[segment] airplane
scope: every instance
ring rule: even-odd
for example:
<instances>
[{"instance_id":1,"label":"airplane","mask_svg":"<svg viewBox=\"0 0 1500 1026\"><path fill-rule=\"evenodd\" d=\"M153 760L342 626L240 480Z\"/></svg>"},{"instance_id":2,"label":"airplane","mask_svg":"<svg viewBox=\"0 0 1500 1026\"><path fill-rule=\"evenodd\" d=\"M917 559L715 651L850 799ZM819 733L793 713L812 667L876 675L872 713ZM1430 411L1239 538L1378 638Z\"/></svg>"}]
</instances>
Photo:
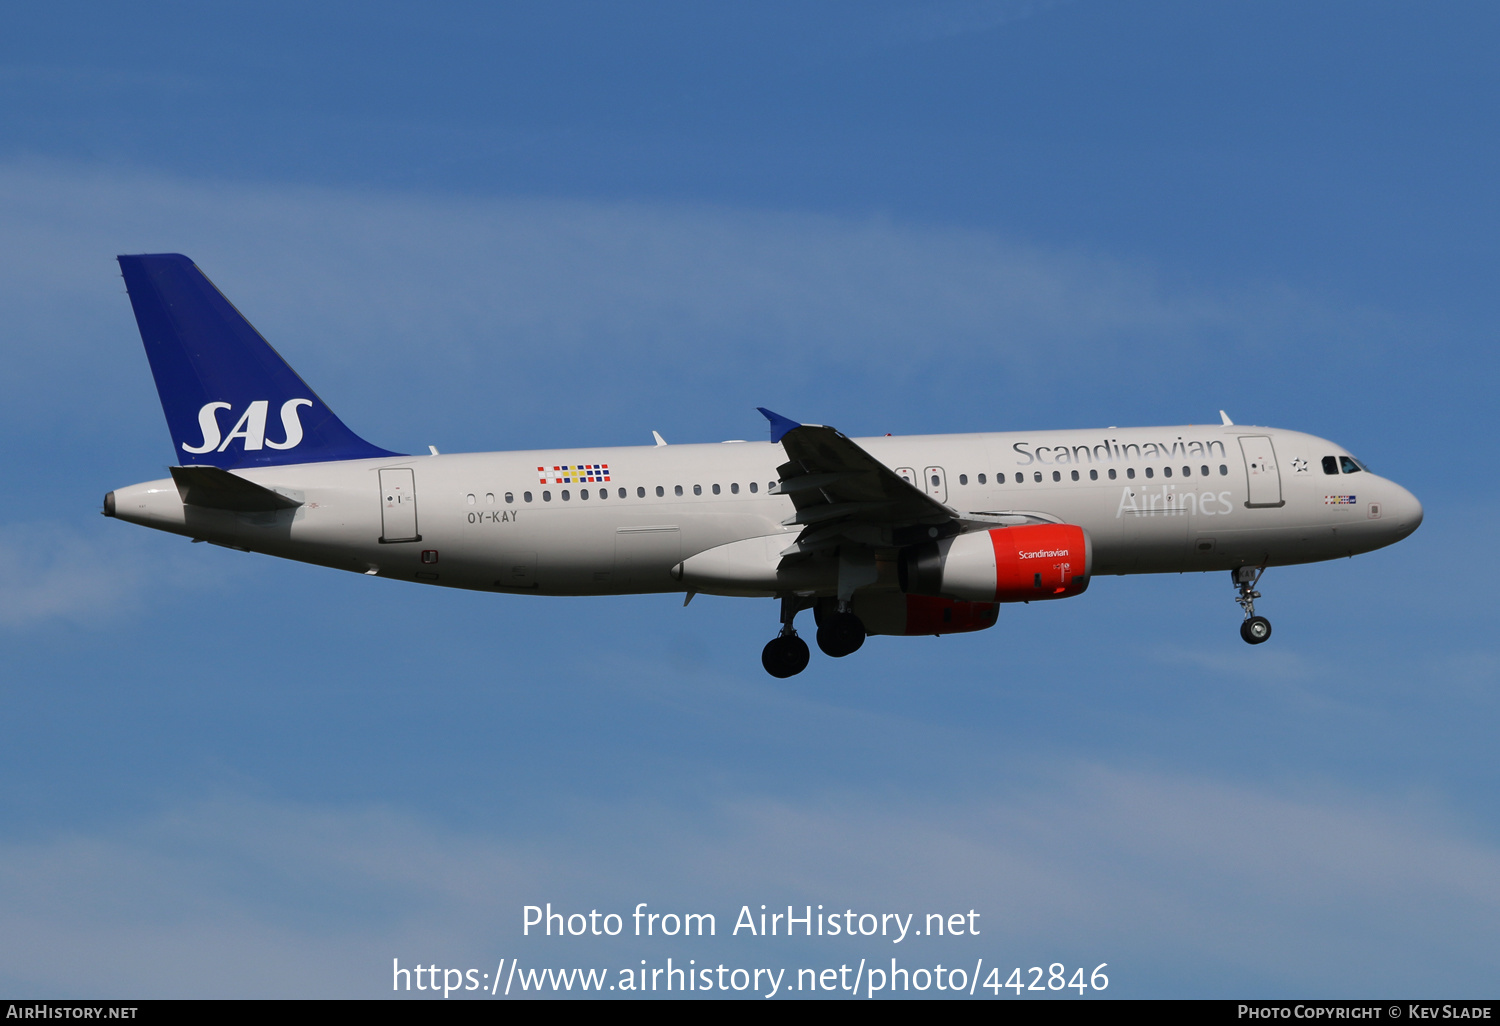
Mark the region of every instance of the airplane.
<instances>
[{"instance_id":1,"label":"airplane","mask_svg":"<svg viewBox=\"0 0 1500 1026\"><path fill-rule=\"evenodd\" d=\"M781 629L761 653L766 672L783 679L806 669L811 651L793 625L799 611L813 610L818 648L833 658L852 655L870 635L922 636L978 631L995 625L1000 606L1082 595L1095 575L1229 571L1242 612L1241 637L1254 646L1271 637L1271 622L1254 610L1265 568L1347 557L1393 544L1416 531L1424 515L1418 499L1329 441L1296 431L1237 425L1220 410L1220 424L859 438L759 409L769 423L769 441L669 445L655 432L653 445L460 454L403 454L376 447L347 428L190 259L177 253L117 257L177 454L169 477L108 492L103 515L205 542L383 578L494 593L557 596L682 593L779 599Z\"/></svg>"}]
</instances>

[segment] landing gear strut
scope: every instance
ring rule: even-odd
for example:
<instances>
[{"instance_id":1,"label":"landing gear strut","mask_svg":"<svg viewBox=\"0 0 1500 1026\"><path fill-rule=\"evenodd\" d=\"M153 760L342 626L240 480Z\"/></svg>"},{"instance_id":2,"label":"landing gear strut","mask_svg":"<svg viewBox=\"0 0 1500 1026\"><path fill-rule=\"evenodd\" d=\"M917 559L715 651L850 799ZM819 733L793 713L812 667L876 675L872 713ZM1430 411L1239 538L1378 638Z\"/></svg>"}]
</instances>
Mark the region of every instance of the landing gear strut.
<instances>
[{"instance_id":1,"label":"landing gear strut","mask_svg":"<svg viewBox=\"0 0 1500 1026\"><path fill-rule=\"evenodd\" d=\"M1232 577L1238 592L1236 601L1245 612L1245 618L1240 629L1242 640L1253 645L1264 643L1271 635L1272 629L1269 620L1262 616L1255 615L1254 600L1263 596L1255 588L1266 567L1240 567L1232 571Z\"/></svg>"},{"instance_id":2,"label":"landing gear strut","mask_svg":"<svg viewBox=\"0 0 1500 1026\"><path fill-rule=\"evenodd\" d=\"M793 624L796 613L806 605L797 596L787 596L782 599L781 621L783 626L779 635L765 645L762 655L762 663L767 672L776 678L787 678L802 672L810 661L810 650L806 643L798 636Z\"/></svg>"}]
</instances>

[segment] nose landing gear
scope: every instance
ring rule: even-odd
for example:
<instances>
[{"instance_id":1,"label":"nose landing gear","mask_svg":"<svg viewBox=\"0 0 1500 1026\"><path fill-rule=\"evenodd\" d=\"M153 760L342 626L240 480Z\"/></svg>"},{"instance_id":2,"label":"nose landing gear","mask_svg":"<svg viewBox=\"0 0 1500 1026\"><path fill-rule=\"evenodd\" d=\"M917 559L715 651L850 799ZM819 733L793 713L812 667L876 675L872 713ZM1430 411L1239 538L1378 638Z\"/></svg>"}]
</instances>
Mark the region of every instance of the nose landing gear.
<instances>
[{"instance_id":1,"label":"nose landing gear","mask_svg":"<svg viewBox=\"0 0 1500 1026\"><path fill-rule=\"evenodd\" d=\"M1232 577L1238 593L1236 601L1245 612L1245 618L1240 629L1242 639L1249 644L1255 645L1263 643L1271 636L1272 628L1268 618L1254 614L1254 600L1263 596L1255 588L1266 567L1240 567L1232 571Z\"/></svg>"}]
</instances>

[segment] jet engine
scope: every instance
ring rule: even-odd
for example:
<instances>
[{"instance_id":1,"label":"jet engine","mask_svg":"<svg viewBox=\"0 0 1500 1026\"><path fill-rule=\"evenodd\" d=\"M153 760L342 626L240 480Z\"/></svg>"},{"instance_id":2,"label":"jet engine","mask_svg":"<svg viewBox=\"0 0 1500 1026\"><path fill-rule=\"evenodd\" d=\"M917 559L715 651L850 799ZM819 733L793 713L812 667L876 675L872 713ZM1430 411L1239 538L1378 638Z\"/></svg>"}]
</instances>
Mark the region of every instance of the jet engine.
<instances>
[{"instance_id":1,"label":"jet engine","mask_svg":"<svg viewBox=\"0 0 1500 1026\"><path fill-rule=\"evenodd\" d=\"M1092 545L1085 530L1074 524L1033 524L962 534L947 539L908 547L900 552L898 567L900 588L909 595L938 597L980 603L1027 601L1068 597L1085 591L1092 566Z\"/></svg>"}]
</instances>

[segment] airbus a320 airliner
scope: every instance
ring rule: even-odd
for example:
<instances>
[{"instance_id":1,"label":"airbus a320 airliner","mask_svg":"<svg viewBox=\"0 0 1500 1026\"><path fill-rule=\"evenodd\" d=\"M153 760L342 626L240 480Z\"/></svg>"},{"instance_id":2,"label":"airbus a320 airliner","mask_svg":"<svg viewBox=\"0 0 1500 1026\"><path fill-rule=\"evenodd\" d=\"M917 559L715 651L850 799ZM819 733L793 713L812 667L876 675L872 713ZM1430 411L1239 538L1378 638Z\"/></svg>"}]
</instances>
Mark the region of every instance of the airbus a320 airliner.
<instances>
[{"instance_id":1,"label":"airbus a320 airliner","mask_svg":"<svg viewBox=\"0 0 1500 1026\"><path fill-rule=\"evenodd\" d=\"M348 429L195 265L181 254L118 257L177 454L170 478L113 490L103 501L106 516L212 543L374 576L478 591L560 596L677 592L780 599L780 631L761 654L767 672L785 678L805 670L811 653L793 625L799 611L813 610L818 647L834 658L854 653L869 635L943 635L994 626L1000 605L1081 595L1094 575L1229 570L1244 614L1240 634L1251 645L1268 640L1272 626L1254 610L1265 568L1352 556L1401 541L1422 523L1422 506L1407 489L1373 473L1338 445L1304 433L1223 423L1201 426L860 438L760 410L770 424L770 441L652 446L408 456L376 447Z\"/></svg>"}]
</instances>

